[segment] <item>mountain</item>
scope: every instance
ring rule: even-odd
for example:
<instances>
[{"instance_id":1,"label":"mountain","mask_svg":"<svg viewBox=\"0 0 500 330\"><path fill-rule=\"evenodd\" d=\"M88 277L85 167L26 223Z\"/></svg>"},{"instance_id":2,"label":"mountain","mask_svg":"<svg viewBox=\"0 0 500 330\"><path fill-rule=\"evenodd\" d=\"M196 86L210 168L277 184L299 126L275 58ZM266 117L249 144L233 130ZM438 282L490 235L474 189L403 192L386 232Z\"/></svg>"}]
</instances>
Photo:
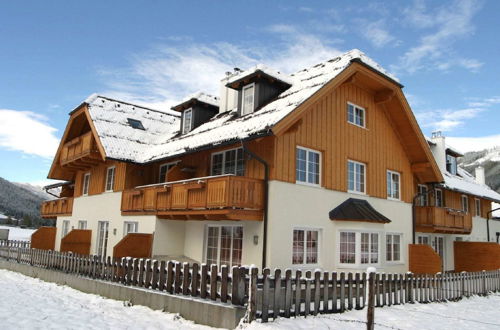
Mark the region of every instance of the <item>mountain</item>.
<instances>
[{"instance_id":1,"label":"mountain","mask_svg":"<svg viewBox=\"0 0 500 330\"><path fill-rule=\"evenodd\" d=\"M30 185L13 183L0 177L0 213L19 219L24 219L24 225L33 226L37 227L41 225L50 224L49 220L40 219L40 203L52 198L48 195L39 190L35 187Z\"/></svg>"},{"instance_id":2,"label":"mountain","mask_svg":"<svg viewBox=\"0 0 500 330\"><path fill-rule=\"evenodd\" d=\"M474 151L465 153L464 156L459 159L459 164L466 170L470 173L474 175L475 167L482 166L485 170L486 182L491 188L500 193L500 147L494 147L496 148L487 149L480 151Z\"/></svg>"},{"instance_id":3,"label":"mountain","mask_svg":"<svg viewBox=\"0 0 500 330\"><path fill-rule=\"evenodd\" d=\"M52 200L57 198L52 195L48 194L43 188L42 186L34 185L33 185L29 183L25 183L11 182L14 184L20 187L30 191L38 196L44 200Z\"/></svg>"}]
</instances>

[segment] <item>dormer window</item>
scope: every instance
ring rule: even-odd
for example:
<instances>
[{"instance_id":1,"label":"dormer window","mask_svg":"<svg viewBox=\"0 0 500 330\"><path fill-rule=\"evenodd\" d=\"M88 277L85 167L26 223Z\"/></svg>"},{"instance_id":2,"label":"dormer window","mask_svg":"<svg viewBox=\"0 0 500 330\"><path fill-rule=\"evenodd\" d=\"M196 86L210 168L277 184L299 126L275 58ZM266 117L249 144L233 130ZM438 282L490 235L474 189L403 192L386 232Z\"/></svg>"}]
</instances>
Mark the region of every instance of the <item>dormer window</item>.
<instances>
[{"instance_id":1,"label":"dormer window","mask_svg":"<svg viewBox=\"0 0 500 330\"><path fill-rule=\"evenodd\" d=\"M130 118L127 118L127 121L130 126L135 129L138 129L145 130L145 129L141 121L139 120L134 119Z\"/></svg>"},{"instance_id":2,"label":"dormer window","mask_svg":"<svg viewBox=\"0 0 500 330\"><path fill-rule=\"evenodd\" d=\"M457 162L456 157L448 154L446 156L446 167L447 171L453 175L457 175Z\"/></svg>"},{"instance_id":3,"label":"dormer window","mask_svg":"<svg viewBox=\"0 0 500 330\"><path fill-rule=\"evenodd\" d=\"M192 127L192 109L188 109L183 112L183 121L182 134L185 134L191 131Z\"/></svg>"},{"instance_id":4,"label":"dormer window","mask_svg":"<svg viewBox=\"0 0 500 330\"><path fill-rule=\"evenodd\" d=\"M241 115L245 115L253 112L254 110L254 104L255 84L253 83L243 87L242 94L242 102Z\"/></svg>"}]
</instances>

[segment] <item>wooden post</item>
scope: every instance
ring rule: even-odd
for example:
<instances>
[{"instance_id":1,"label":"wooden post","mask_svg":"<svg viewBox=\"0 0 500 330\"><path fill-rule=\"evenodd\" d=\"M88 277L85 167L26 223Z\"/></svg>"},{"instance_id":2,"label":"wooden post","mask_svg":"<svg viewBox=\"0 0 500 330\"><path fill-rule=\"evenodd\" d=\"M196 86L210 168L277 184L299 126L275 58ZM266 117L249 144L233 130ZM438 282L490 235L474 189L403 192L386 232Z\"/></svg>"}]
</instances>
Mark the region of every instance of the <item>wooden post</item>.
<instances>
[{"instance_id":1,"label":"wooden post","mask_svg":"<svg viewBox=\"0 0 500 330\"><path fill-rule=\"evenodd\" d=\"M228 272L229 274L228 266L226 265L222 265L221 268L221 289L220 298L221 302L227 302L228 284Z\"/></svg>"},{"instance_id":2,"label":"wooden post","mask_svg":"<svg viewBox=\"0 0 500 330\"><path fill-rule=\"evenodd\" d=\"M206 298L207 292L207 278L208 268L207 264L202 264L201 269L200 289L200 297L202 298Z\"/></svg>"},{"instance_id":3,"label":"wooden post","mask_svg":"<svg viewBox=\"0 0 500 330\"><path fill-rule=\"evenodd\" d=\"M257 303L257 287L258 273L258 269L255 267L251 267L253 268L250 268L249 291L249 299L247 308L248 314L248 318L246 321L249 323L255 320L256 319ZM288 272L287 270L287 274L288 276ZM285 308L285 312L286 314L286 310Z\"/></svg>"},{"instance_id":4,"label":"wooden post","mask_svg":"<svg viewBox=\"0 0 500 330\"><path fill-rule=\"evenodd\" d=\"M181 292L181 263L179 262L175 262L175 269L174 288L174 293L177 294Z\"/></svg>"},{"instance_id":5,"label":"wooden post","mask_svg":"<svg viewBox=\"0 0 500 330\"><path fill-rule=\"evenodd\" d=\"M302 274L300 270L296 270L295 281L295 295L294 300L295 298L294 309L294 314L296 317L300 315L301 305L302 288L301 279Z\"/></svg>"},{"instance_id":6,"label":"wooden post","mask_svg":"<svg viewBox=\"0 0 500 330\"><path fill-rule=\"evenodd\" d=\"M280 306L281 300L280 302L281 294L281 270L279 269L275 269L274 284L274 289L273 310L273 317L275 321L280 315Z\"/></svg>"},{"instance_id":7,"label":"wooden post","mask_svg":"<svg viewBox=\"0 0 500 330\"><path fill-rule=\"evenodd\" d=\"M166 287L166 291L171 294L174 293L173 287L174 277L174 272L173 268L174 266L174 262L172 261L168 261L167 268L167 274Z\"/></svg>"},{"instance_id":8,"label":"wooden post","mask_svg":"<svg viewBox=\"0 0 500 330\"><path fill-rule=\"evenodd\" d=\"M234 305L240 305L239 294L238 290L239 282L239 275L240 277L239 269L237 266L233 266L231 270L231 303Z\"/></svg>"},{"instance_id":9,"label":"wooden post","mask_svg":"<svg viewBox=\"0 0 500 330\"><path fill-rule=\"evenodd\" d=\"M481 274L482 276L482 283L483 291L483 295L487 295L486 277L486 272L484 269Z\"/></svg>"},{"instance_id":10,"label":"wooden post","mask_svg":"<svg viewBox=\"0 0 500 330\"><path fill-rule=\"evenodd\" d=\"M165 290L166 272L166 262L167 261L163 260L161 262L160 260L159 273L159 290L161 291Z\"/></svg>"},{"instance_id":11,"label":"wooden post","mask_svg":"<svg viewBox=\"0 0 500 330\"><path fill-rule=\"evenodd\" d=\"M262 309L262 322L268 322L269 306L269 301L270 281L269 276L270 272L270 268L265 268L263 271L263 288Z\"/></svg>"},{"instance_id":12,"label":"wooden post","mask_svg":"<svg viewBox=\"0 0 500 330\"><path fill-rule=\"evenodd\" d=\"M371 272L370 272L368 276L368 298L367 319L367 330L374 330L374 298L375 292L374 287L375 277L375 273Z\"/></svg>"},{"instance_id":13,"label":"wooden post","mask_svg":"<svg viewBox=\"0 0 500 330\"><path fill-rule=\"evenodd\" d=\"M210 274L210 299L214 301L217 299L217 284L218 266L213 264L211 265Z\"/></svg>"},{"instance_id":14,"label":"wooden post","mask_svg":"<svg viewBox=\"0 0 500 330\"><path fill-rule=\"evenodd\" d=\"M182 281L182 294L185 295L189 295L189 285L190 273L189 271L190 267L188 262L184 262L183 264Z\"/></svg>"},{"instance_id":15,"label":"wooden post","mask_svg":"<svg viewBox=\"0 0 500 330\"><path fill-rule=\"evenodd\" d=\"M154 291L155 290L158 288L158 283L160 272L158 262L157 260L154 260L152 266L152 280L151 287Z\"/></svg>"},{"instance_id":16,"label":"wooden post","mask_svg":"<svg viewBox=\"0 0 500 330\"><path fill-rule=\"evenodd\" d=\"M292 301L292 281L291 277L292 275L292 271L288 268L285 272L285 301L284 314L285 318L290 318L290 312Z\"/></svg>"},{"instance_id":17,"label":"wooden post","mask_svg":"<svg viewBox=\"0 0 500 330\"><path fill-rule=\"evenodd\" d=\"M323 275L323 306L322 313L328 313L329 309L329 274L328 272L324 272Z\"/></svg>"},{"instance_id":18,"label":"wooden post","mask_svg":"<svg viewBox=\"0 0 500 330\"><path fill-rule=\"evenodd\" d=\"M199 265L198 263L194 263L192 267L192 271L191 290L191 294L193 297L198 295L199 275Z\"/></svg>"}]
</instances>

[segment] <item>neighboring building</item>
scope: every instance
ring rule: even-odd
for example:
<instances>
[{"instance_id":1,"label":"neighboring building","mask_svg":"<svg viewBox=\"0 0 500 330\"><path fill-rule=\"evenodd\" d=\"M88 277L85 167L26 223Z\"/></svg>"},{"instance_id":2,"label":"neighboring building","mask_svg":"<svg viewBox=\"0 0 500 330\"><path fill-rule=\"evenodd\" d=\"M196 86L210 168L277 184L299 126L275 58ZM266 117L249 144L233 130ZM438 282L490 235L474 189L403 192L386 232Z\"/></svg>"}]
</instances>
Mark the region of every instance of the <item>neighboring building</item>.
<instances>
[{"instance_id":1,"label":"neighboring building","mask_svg":"<svg viewBox=\"0 0 500 330\"><path fill-rule=\"evenodd\" d=\"M363 270L372 265L385 272L402 272L408 270L407 249L412 240L412 207L417 191L444 182L441 204L458 209L449 191L460 188L454 183L467 180L446 173L436 142L429 147L403 94L401 84L376 63L357 49L288 76L263 66L230 73L221 81L219 98L199 93L188 98L168 111L159 111L93 94L72 112L48 177L68 181L62 188L62 199L43 204L43 217L57 218L56 250L60 247L61 238L74 229L91 230L90 253L112 256L114 246L131 232L152 233L151 256L160 259L172 259L231 265L248 264L271 267L312 269ZM426 240L439 242L436 234L448 230L432 220L444 214L458 218L450 230L465 237L483 225L492 201L500 201L500 196L485 186L467 183L482 188L465 190L470 206L464 214L450 211L426 213L431 222L422 223L423 211L417 211L417 231L431 232ZM482 217L474 217L474 230L465 219L474 209L474 199L479 198ZM448 244L456 235L445 234L443 244Z\"/></svg>"}]
</instances>

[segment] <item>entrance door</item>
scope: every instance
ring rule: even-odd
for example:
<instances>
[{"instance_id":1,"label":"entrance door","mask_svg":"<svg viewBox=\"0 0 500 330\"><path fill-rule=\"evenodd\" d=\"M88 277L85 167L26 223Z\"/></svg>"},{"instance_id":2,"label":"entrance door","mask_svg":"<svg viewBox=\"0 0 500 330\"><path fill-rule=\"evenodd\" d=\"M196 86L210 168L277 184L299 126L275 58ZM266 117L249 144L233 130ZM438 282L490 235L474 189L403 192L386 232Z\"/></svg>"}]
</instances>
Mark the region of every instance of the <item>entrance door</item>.
<instances>
[{"instance_id":1,"label":"entrance door","mask_svg":"<svg viewBox=\"0 0 500 330\"><path fill-rule=\"evenodd\" d=\"M444 241L444 237L442 236L433 236L431 241L433 249L440 255L442 261L442 265L443 271L445 268L445 253L444 249L445 249Z\"/></svg>"},{"instance_id":2,"label":"entrance door","mask_svg":"<svg viewBox=\"0 0 500 330\"><path fill-rule=\"evenodd\" d=\"M98 227L97 246L96 255L106 257L107 249L108 238L109 222L107 221L99 221L98 223Z\"/></svg>"}]
</instances>

